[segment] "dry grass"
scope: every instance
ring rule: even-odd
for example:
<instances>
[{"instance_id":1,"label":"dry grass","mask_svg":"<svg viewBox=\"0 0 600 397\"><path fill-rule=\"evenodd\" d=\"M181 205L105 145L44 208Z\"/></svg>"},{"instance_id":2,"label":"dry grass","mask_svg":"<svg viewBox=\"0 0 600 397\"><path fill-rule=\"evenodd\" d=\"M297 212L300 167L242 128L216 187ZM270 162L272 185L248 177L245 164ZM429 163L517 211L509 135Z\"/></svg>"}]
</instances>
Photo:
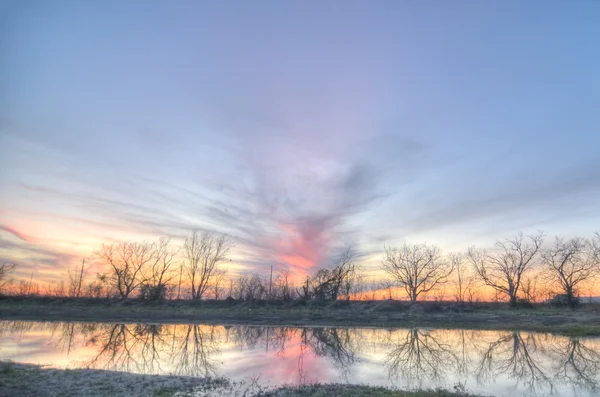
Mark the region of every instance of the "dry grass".
<instances>
[{"instance_id":1,"label":"dry grass","mask_svg":"<svg viewBox=\"0 0 600 397\"><path fill-rule=\"evenodd\" d=\"M0 318L15 320L86 321L156 322L173 323L239 324L309 326L348 326L403 327L424 326L441 328L519 330L559 333L572 336L600 336L600 304L586 304L575 310L539 305L533 308L511 309L504 303L459 304L452 302L422 302L415 304L399 301L341 301L326 303L296 301L290 302L183 301L145 302L133 299L124 301L97 299L29 298L12 297L0 299Z\"/></svg>"}]
</instances>

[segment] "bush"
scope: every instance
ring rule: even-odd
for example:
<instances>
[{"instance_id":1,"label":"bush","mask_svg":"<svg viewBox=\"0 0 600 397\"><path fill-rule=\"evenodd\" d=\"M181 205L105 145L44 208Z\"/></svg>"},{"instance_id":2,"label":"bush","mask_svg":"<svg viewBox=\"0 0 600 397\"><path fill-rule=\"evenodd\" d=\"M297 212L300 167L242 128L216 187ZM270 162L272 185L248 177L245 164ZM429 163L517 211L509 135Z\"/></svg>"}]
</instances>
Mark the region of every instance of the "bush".
<instances>
[{"instance_id":1,"label":"bush","mask_svg":"<svg viewBox=\"0 0 600 397\"><path fill-rule=\"evenodd\" d=\"M140 291L140 298L143 300L155 301L164 300L166 296L167 292L167 286L164 284L159 284L155 286L148 284L142 284Z\"/></svg>"},{"instance_id":2,"label":"bush","mask_svg":"<svg viewBox=\"0 0 600 397\"><path fill-rule=\"evenodd\" d=\"M574 296L570 304L569 299L567 294L557 294L550 300L550 304L555 307L563 307L571 305L571 306L576 307L574 306L579 306L581 302L579 298Z\"/></svg>"},{"instance_id":3,"label":"bush","mask_svg":"<svg viewBox=\"0 0 600 397\"><path fill-rule=\"evenodd\" d=\"M431 302L425 302L423 308L423 312L426 313L438 313L444 311L444 310L443 306L439 303L438 302L434 302L430 303Z\"/></svg>"},{"instance_id":4,"label":"bush","mask_svg":"<svg viewBox=\"0 0 600 397\"><path fill-rule=\"evenodd\" d=\"M530 301L529 300L524 298L519 298L516 303L516 307L519 308L529 309L534 308L534 304Z\"/></svg>"}]
</instances>

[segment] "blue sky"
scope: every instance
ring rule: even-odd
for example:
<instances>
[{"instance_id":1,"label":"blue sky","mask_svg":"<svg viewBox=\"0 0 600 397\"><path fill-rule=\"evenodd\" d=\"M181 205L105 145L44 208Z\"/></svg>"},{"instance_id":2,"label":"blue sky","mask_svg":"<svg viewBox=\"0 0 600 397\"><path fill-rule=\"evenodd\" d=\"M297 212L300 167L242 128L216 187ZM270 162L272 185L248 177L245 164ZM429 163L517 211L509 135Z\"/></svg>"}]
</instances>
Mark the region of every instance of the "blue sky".
<instances>
[{"instance_id":1,"label":"blue sky","mask_svg":"<svg viewBox=\"0 0 600 397\"><path fill-rule=\"evenodd\" d=\"M300 271L327 264L340 248L353 244L373 266L384 244L427 241L453 252L471 245L491 246L496 239L541 229L550 235L588 236L600 228L600 3L593 1L423 1L259 1L255 2L153 1L3 1L0 6L0 259L19 263L23 273L35 270L48 277L111 239L143 239L164 235L179 239L195 227L228 233L236 240L235 269L263 272L272 263Z\"/></svg>"}]
</instances>

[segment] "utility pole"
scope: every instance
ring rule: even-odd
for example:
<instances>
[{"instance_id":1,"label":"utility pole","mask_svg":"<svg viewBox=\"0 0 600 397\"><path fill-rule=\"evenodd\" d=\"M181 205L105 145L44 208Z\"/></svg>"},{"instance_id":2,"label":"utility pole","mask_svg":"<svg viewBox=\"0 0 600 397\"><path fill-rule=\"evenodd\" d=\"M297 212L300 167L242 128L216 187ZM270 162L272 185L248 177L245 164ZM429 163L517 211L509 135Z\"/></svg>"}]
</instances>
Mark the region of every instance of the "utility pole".
<instances>
[{"instance_id":1,"label":"utility pole","mask_svg":"<svg viewBox=\"0 0 600 397\"><path fill-rule=\"evenodd\" d=\"M82 263L79 279L77 288L76 297L80 297L80 293L82 284L83 274L84 270L85 258L83 258Z\"/></svg>"},{"instance_id":2,"label":"utility pole","mask_svg":"<svg viewBox=\"0 0 600 397\"><path fill-rule=\"evenodd\" d=\"M180 298L181 283L182 279L182 271L183 267L181 264L180 269L180 274L178 288L177 300L181 299Z\"/></svg>"}]
</instances>

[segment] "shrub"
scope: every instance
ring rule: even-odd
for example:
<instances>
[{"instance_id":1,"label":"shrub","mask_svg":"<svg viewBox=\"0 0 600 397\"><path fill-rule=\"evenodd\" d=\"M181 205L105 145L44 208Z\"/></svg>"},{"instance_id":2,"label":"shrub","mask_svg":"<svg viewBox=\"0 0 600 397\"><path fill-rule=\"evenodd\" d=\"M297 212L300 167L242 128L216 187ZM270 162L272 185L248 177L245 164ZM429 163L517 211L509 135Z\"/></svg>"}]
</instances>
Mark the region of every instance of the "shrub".
<instances>
[{"instance_id":1,"label":"shrub","mask_svg":"<svg viewBox=\"0 0 600 397\"><path fill-rule=\"evenodd\" d=\"M550 304L555 307L563 307L568 306L570 305L574 307L580 305L581 301L578 297L573 297L573 298L569 304L569 299L567 294L557 294L550 300Z\"/></svg>"},{"instance_id":2,"label":"shrub","mask_svg":"<svg viewBox=\"0 0 600 397\"><path fill-rule=\"evenodd\" d=\"M147 284L143 284L140 289L140 298L143 300L157 301L165 299L167 292L167 286L164 284L153 285Z\"/></svg>"}]
</instances>

